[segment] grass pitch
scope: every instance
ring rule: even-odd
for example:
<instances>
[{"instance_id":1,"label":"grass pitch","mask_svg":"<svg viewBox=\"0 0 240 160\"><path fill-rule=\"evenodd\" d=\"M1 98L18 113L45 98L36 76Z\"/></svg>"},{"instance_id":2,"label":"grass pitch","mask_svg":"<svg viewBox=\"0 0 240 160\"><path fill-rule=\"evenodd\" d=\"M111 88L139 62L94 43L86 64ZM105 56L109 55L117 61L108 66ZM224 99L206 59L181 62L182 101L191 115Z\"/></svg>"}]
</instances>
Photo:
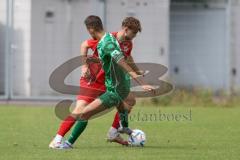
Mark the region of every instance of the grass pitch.
<instances>
[{"instance_id":1,"label":"grass pitch","mask_svg":"<svg viewBox=\"0 0 240 160\"><path fill-rule=\"evenodd\" d=\"M240 107L233 108L201 107L201 106L189 108L180 106L167 107L141 106L135 106L133 111L129 120L131 128L137 128L142 130L146 133L147 139L145 147L125 147L112 143L106 143L106 134L111 124L115 112L113 111L97 119L91 120L85 132L80 137L76 143L73 150L52 150L48 148L48 144L55 134L61 120L55 117L53 107L34 107L4 106L0 106L0 159L3 160L28 160L37 159L41 160L48 159L54 160L95 159L139 159L187 160L206 160L210 159L227 160L227 159L236 160L240 158Z\"/></svg>"}]
</instances>

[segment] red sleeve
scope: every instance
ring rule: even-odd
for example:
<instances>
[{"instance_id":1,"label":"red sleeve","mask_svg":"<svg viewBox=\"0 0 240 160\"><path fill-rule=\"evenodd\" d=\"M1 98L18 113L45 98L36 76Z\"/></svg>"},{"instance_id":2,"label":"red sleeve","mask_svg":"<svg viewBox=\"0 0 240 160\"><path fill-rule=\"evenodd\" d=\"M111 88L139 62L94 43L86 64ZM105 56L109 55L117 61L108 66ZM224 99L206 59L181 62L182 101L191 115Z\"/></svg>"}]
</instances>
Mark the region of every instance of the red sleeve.
<instances>
[{"instance_id":1,"label":"red sleeve","mask_svg":"<svg viewBox=\"0 0 240 160\"><path fill-rule=\"evenodd\" d=\"M88 42L87 43L89 47L90 48L94 51L95 51L98 43L98 40L90 39L86 41Z\"/></svg>"}]
</instances>

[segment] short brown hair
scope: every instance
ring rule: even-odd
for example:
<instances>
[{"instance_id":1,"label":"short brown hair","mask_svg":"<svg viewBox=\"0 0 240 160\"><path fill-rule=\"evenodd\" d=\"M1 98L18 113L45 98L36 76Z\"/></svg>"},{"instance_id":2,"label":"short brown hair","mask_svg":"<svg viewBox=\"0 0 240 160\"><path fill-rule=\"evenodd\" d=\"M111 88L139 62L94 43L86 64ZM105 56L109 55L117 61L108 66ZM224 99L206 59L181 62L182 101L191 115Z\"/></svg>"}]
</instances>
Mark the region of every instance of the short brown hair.
<instances>
[{"instance_id":1,"label":"short brown hair","mask_svg":"<svg viewBox=\"0 0 240 160\"><path fill-rule=\"evenodd\" d=\"M87 17L84 22L87 28L90 29L94 29L96 31L102 31L103 29L103 25L101 20L100 17L93 15L91 15Z\"/></svg>"},{"instance_id":2,"label":"short brown hair","mask_svg":"<svg viewBox=\"0 0 240 160\"><path fill-rule=\"evenodd\" d=\"M141 32L142 31L141 24L139 20L133 17L127 17L123 20L122 25L122 27L126 27L130 29L131 30L132 30L137 33L137 32Z\"/></svg>"}]
</instances>

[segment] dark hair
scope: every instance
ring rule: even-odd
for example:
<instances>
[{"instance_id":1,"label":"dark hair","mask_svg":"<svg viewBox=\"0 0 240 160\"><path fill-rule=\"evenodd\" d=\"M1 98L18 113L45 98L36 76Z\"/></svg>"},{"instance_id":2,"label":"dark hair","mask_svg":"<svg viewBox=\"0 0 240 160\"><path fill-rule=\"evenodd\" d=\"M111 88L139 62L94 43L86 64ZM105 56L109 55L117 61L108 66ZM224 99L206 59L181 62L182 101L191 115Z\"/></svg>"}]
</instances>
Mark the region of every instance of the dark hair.
<instances>
[{"instance_id":1,"label":"dark hair","mask_svg":"<svg viewBox=\"0 0 240 160\"><path fill-rule=\"evenodd\" d=\"M96 31L102 31L103 29L103 25L101 20L100 17L93 15L91 15L87 17L84 22L88 30L89 29L94 29Z\"/></svg>"},{"instance_id":2,"label":"dark hair","mask_svg":"<svg viewBox=\"0 0 240 160\"><path fill-rule=\"evenodd\" d=\"M141 32L142 31L141 24L139 20L133 17L127 17L123 20L122 25L122 27L126 27L130 29L131 30L132 30L137 33L137 32Z\"/></svg>"}]
</instances>

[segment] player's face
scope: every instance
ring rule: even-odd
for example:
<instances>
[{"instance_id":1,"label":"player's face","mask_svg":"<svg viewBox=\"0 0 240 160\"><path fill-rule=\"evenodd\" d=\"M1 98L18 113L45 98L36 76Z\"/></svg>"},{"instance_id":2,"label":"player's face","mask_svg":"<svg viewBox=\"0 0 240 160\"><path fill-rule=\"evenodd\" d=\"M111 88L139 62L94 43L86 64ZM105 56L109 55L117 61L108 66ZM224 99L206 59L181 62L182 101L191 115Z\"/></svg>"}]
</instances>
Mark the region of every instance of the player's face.
<instances>
[{"instance_id":1,"label":"player's face","mask_svg":"<svg viewBox=\"0 0 240 160\"><path fill-rule=\"evenodd\" d=\"M124 40L129 41L133 40L136 36L137 34L137 32L134 32L134 31L127 28L125 28L124 39Z\"/></svg>"},{"instance_id":2,"label":"player's face","mask_svg":"<svg viewBox=\"0 0 240 160\"><path fill-rule=\"evenodd\" d=\"M97 39L96 32L94 29L90 28L87 29L89 33L93 39Z\"/></svg>"}]
</instances>

